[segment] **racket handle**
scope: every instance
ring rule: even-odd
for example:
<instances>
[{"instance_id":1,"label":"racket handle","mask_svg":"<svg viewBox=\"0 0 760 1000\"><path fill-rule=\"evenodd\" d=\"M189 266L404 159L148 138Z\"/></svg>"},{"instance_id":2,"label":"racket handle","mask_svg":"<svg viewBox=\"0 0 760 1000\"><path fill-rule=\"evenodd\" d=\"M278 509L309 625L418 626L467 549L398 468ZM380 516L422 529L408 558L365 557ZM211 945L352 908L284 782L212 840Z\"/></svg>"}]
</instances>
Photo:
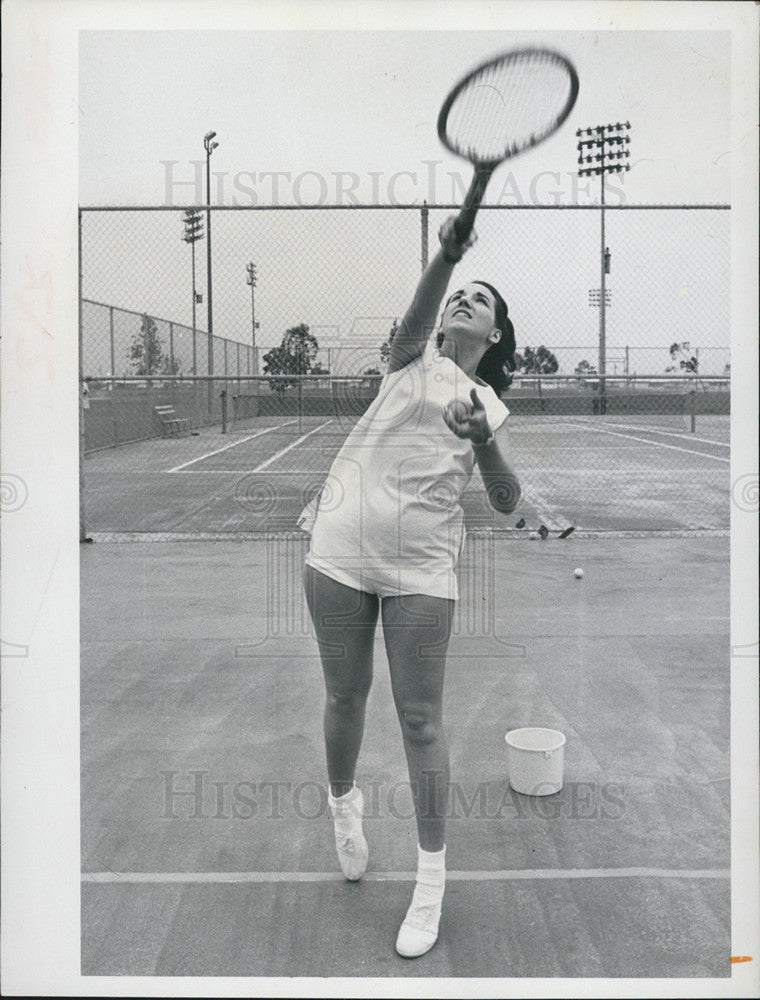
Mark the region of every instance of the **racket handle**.
<instances>
[{"instance_id":1,"label":"racket handle","mask_svg":"<svg viewBox=\"0 0 760 1000\"><path fill-rule=\"evenodd\" d=\"M475 173L464 200L463 205L454 223L455 232L460 243L464 243L469 237L473 229L476 216L494 168L490 167L476 167Z\"/></svg>"}]
</instances>

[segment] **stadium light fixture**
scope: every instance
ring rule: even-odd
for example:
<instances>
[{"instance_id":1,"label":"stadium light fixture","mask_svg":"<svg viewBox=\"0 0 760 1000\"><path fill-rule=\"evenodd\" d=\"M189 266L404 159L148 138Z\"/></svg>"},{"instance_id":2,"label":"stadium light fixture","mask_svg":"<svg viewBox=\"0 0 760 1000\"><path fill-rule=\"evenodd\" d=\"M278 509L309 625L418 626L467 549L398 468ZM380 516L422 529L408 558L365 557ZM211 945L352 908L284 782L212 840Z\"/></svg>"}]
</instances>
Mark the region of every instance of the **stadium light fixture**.
<instances>
[{"instance_id":1,"label":"stadium light fixture","mask_svg":"<svg viewBox=\"0 0 760 1000\"><path fill-rule=\"evenodd\" d=\"M606 413L606 383L603 377L606 373L606 320L607 294L605 289L606 275L610 273L611 254L605 240L605 174L610 173L621 173L630 170L629 155L630 136L626 133L630 128L630 122L626 121L577 130L578 176L599 176L601 192L601 222L599 316L599 350L598 371L600 376L600 415Z\"/></svg>"}]
</instances>

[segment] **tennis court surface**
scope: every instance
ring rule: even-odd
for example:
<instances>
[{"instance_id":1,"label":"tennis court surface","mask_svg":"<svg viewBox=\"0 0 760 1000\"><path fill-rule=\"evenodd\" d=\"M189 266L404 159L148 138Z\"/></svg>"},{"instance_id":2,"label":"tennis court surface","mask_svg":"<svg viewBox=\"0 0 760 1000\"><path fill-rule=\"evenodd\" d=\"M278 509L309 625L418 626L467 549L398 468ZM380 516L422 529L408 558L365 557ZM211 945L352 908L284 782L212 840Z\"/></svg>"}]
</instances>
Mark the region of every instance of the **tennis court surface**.
<instances>
[{"instance_id":1,"label":"tennis court surface","mask_svg":"<svg viewBox=\"0 0 760 1000\"><path fill-rule=\"evenodd\" d=\"M584 536L580 529L568 538L537 542L474 531L465 547L460 577L462 592L447 671L446 722L452 757L452 798L447 840L449 876L439 942L429 954L411 963L396 956L393 945L413 887L416 834L381 639L358 780L365 790L371 865L362 883L346 883L337 870L326 800L321 727L322 673L300 589L305 541L296 536L122 544L102 540L82 547L82 971L84 975L715 978L726 982L733 966L730 918L728 540L724 533L673 537ZM198 509L239 510L240 524L260 515L236 506L225 483L241 481L234 447L222 453L199 438L166 442L166 455L139 476L152 488L112 499L129 524L130 504L144 504L157 529L193 525L186 498L196 490ZM508 788L504 734L525 724L559 728L566 736L564 788L545 799L519 795ZM700 517L710 526L719 508L704 504L701 513L661 500L662 521ZM591 509L570 511L545 494L540 512L583 524ZM581 425L558 429L557 462L570 463L566 448L588 433ZM611 434L593 437L610 466L616 459ZM253 438L246 446L246 462L267 457ZM212 502L198 484L212 477L219 494ZM283 502L290 519L302 481ZM187 462L196 468L192 476L167 471ZM314 449L313 468L322 470L327 456Z\"/></svg>"},{"instance_id":2,"label":"tennis court surface","mask_svg":"<svg viewBox=\"0 0 760 1000\"><path fill-rule=\"evenodd\" d=\"M477 470L463 501L468 529L511 530L520 516L528 526L561 530L569 526L597 531L719 531L728 529L729 492L729 415L701 415L693 433L684 417L647 413L618 416L521 416L518 411L510 420L514 462L523 483L523 501L514 520L495 513L488 505ZM202 428L193 434L154 438L90 453L84 461L86 532L98 540L127 532L194 537L227 533L294 531L299 513L324 483L333 459L357 417L329 412L317 415L257 416L222 433L220 426Z\"/></svg>"}]
</instances>

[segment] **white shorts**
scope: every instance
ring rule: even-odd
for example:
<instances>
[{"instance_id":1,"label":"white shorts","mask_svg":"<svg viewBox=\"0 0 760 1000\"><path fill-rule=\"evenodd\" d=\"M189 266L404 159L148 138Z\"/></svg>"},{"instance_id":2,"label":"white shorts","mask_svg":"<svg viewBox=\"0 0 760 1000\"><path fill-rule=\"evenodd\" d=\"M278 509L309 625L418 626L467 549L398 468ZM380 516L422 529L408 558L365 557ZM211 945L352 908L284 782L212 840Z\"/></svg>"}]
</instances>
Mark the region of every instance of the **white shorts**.
<instances>
[{"instance_id":1,"label":"white shorts","mask_svg":"<svg viewBox=\"0 0 760 1000\"><path fill-rule=\"evenodd\" d=\"M456 574L446 571L442 573L433 570L423 575L418 568L408 573L403 569L393 571L375 565L368 570L365 566L338 567L321 557L316 556L310 551L306 556L305 561L307 565L336 581L355 590L375 595L381 598L415 594L423 594L456 601L459 596Z\"/></svg>"}]
</instances>

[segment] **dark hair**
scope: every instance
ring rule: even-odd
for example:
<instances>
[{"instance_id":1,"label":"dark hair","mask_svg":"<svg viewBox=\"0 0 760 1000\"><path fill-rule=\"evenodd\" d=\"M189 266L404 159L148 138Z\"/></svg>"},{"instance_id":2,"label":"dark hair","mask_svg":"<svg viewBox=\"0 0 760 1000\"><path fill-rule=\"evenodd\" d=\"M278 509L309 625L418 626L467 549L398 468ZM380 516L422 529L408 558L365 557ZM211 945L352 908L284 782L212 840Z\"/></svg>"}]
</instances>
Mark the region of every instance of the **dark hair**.
<instances>
[{"instance_id":1,"label":"dark hair","mask_svg":"<svg viewBox=\"0 0 760 1000\"><path fill-rule=\"evenodd\" d=\"M494 298L495 327L500 330L502 335L499 341L492 344L484 353L477 367L476 376L491 386L498 397L512 384L512 374L516 369L516 342L513 324L508 316L508 308L504 299L494 286L482 280L477 280L471 283L479 284L487 288ZM436 345L440 347L444 338L443 332L439 331Z\"/></svg>"}]
</instances>

